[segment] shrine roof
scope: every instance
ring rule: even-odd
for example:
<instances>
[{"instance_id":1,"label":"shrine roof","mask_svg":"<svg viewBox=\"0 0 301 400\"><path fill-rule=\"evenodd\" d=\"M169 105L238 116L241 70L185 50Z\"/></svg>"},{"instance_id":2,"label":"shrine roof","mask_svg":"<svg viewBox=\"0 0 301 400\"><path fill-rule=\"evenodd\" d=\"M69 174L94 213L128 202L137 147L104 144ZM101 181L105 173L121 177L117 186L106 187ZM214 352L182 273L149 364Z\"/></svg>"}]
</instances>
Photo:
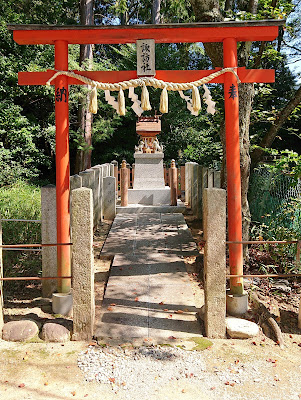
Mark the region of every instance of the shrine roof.
<instances>
[{"instance_id":1,"label":"shrine roof","mask_svg":"<svg viewBox=\"0 0 301 400\"><path fill-rule=\"evenodd\" d=\"M229 37L233 37L238 41L267 41L274 40L278 35L278 27L284 25L285 20L249 20L243 21L207 22L183 24L167 24L149 25L145 24L135 25L111 25L107 26L99 25L67 25L63 26L55 25L38 25L34 24L24 25L8 25L7 28L14 32L14 40L19 44L53 44L58 40L64 40L71 44L90 44L94 43L111 44L134 43L139 39L146 39L150 38L155 39L156 43L201 42L220 42Z\"/></svg>"}]
</instances>

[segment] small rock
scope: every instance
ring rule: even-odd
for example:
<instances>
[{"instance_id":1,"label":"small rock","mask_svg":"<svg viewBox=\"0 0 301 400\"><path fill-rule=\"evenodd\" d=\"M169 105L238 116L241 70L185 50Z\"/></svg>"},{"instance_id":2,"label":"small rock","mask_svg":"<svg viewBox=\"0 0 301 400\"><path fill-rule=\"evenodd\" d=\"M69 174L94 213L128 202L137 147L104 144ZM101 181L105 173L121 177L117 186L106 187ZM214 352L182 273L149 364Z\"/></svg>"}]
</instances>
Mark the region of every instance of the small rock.
<instances>
[{"instance_id":1,"label":"small rock","mask_svg":"<svg viewBox=\"0 0 301 400\"><path fill-rule=\"evenodd\" d=\"M238 318L232 317L226 317L226 327L228 335L232 338L250 338L255 336L259 334L259 329L258 325L250 321Z\"/></svg>"},{"instance_id":2,"label":"small rock","mask_svg":"<svg viewBox=\"0 0 301 400\"><path fill-rule=\"evenodd\" d=\"M15 342L23 342L32 339L38 335L39 331L39 327L34 321L30 320L21 320L17 321L11 321L6 323L3 327L2 336L3 340Z\"/></svg>"},{"instance_id":3,"label":"small rock","mask_svg":"<svg viewBox=\"0 0 301 400\"><path fill-rule=\"evenodd\" d=\"M42 339L48 342L66 342L70 340L71 335L69 329L62 324L57 322L52 321L54 322L48 322L43 325L41 336Z\"/></svg>"}]
</instances>

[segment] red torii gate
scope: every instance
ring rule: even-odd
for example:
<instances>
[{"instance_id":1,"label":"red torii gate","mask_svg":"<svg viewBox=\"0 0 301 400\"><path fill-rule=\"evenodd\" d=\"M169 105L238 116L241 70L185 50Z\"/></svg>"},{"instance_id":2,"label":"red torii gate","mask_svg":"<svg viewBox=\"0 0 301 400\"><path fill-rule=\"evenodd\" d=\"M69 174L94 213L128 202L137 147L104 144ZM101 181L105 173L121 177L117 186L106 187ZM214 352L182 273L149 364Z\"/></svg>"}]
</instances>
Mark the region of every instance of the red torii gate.
<instances>
[{"instance_id":1,"label":"red torii gate","mask_svg":"<svg viewBox=\"0 0 301 400\"><path fill-rule=\"evenodd\" d=\"M277 19L264 21L246 21L240 22L232 21L220 23L169 24L155 25L107 26L62 26L40 25L9 25L8 29L13 31L14 40L20 45L39 44L51 44L55 46L55 70L48 70L44 72L19 72L19 85L44 85L58 71L68 71L68 44L113 44L134 43L139 39L154 39L156 43L203 42L223 42L223 50L224 68L228 67L235 68L242 83L263 82L274 82L275 78L274 70L249 70L237 67L237 41L273 41L278 35L278 27L285 22ZM228 236L230 242L242 242L241 188L239 130L239 109L238 96L229 96L230 86L233 93L238 94L237 80L230 71L210 82L224 84L225 106L227 185L228 209ZM70 178L69 151L69 120L68 85L84 83L76 79L61 75L55 79L56 157L57 232L57 243L70 243L70 210L69 206ZM94 80L109 83L114 83L137 78L137 71L73 71ZM181 83L195 81L220 69L204 71L191 70L187 71L156 71L156 79ZM243 271L243 260L242 243L229 245L230 274L241 275ZM58 259L58 276L71 276L70 246L66 245L57 247ZM243 278L230 278L231 294L241 294L243 290ZM59 291L66 293L70 291L71 283L69 279L61 279L59 283Z\"/></svg>"}]
</instances>

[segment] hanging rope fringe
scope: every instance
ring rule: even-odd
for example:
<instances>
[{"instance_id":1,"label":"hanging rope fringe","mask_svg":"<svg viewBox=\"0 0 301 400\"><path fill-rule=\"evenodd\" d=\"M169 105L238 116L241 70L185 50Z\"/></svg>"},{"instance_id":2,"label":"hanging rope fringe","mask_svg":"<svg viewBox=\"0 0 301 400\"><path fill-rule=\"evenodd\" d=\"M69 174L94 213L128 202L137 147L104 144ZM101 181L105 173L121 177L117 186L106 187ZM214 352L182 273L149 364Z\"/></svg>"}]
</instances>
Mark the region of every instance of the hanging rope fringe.
<instances>
[{"instance_id":1,"label":"hanging rope fringe","mask_svg":"<svg viewBox=\"0 0 301 400\"><path fill-rule=\"evenodd\" d=\"M95 114L97 114L98 107L97 96L97 90L96 86L93 86L92 91L91 89L90 97L89 112Z\"/></svg>"},{"instance_id":2,"label":"hanging rope fringe","mask_svg":"<svg viewBox=\"0 0 301 400\"><path fill-rule=\"evenodd\" d=\"M120 88L118 95L118 112L120 116L124 116L126 111L125 104L125 99L123 90Z\"/></svg>"},{"instance_id":3,"label":"hanging rope fringe","mask_svg":"<svg viewBox=\"0 0 301 400\"><path fill-rule=\"evenodd\" d=\"M146 86L145 83L142 87L141 100L141 106L144 111L148 111L152 109L149 99L149 94Z\"/></svg>"},{"instance_id":4,"label":"hanging rope fringe","mask_svg":"<svg viewBox=\"0 0 301 400\"><path fill-rule=\"evenodd\" d=\"M113 84L95 81L71 71L57 71L46 83L48 86L57 76L64 75L73 78L93 87L91 95L90 108L97 111L97 94L96 89L100 89L106 91L119 91L118 100L120 115L124 115L125 109L121 105L124 100L124 94L120 92L130 88L142 87L141 106L143 110L147 111L152 109L149 99L149 94L146 86L151 86L155 88L159 88L163 90L160 100L160 110L163 114L165 108L168 113L168 96L167 91L170 90L175 91L192 90L192 108L194 113L198 113L201 108L201 101L198 87L209 82L215 78L227 72L234 74L239 84L241 82L236 72L235 68L224 68L201 79L193 82L181 83L167 82L150 77L143 77ZM211 97L207 99L209 103L211 102L210 108L213 108Z\"/></svg>"},{"instance_id":5,"label":"hanging rope fringe","mask_svg":"<svg viewBox=\"0 0 301 400\"><path fill-rule=\"evenodd\" d=\"M198 113L201 108L201 101L199 91L197 86L193 86L192 91L192 106L194 111Z\"/></svg>"},{"instance_id":6,"label":"hanging rope fringe","mask_svg":"<svg viewBox=\"0 0 301 400\"><path fill-rule=\"evenodd\" d=\"M162 114L167 113L168 113L168 93L166 87L163 88L160 98L160 111Z\"/></svg>"}]
</instances>

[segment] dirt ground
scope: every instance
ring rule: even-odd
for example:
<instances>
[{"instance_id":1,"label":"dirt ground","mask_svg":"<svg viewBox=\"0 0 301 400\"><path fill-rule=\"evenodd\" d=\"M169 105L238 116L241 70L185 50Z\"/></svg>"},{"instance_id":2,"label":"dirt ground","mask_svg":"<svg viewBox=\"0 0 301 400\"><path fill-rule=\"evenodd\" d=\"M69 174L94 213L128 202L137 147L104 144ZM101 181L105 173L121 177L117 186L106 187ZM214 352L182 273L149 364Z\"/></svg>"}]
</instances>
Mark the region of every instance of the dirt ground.
<instances>
[{"instance_id":1,"label":"dirt ground","mask_svg":"<svg viewBox=\"0 0 301 400\"><path fill-rule=\"evenodd\" d=\"M145 393L147 398L159 400L176 399L191 400L214 399L267 400L265 399L282 400L301 399L301 333L297 327L297 305L300 298L299 286L294 287L290 295L281 296L278 291L272 299L266 284L258 284L258 290L269 308L269 302L280 311L278 322L283 333L285 346L282 350L275 342L262 333L255 339L240 340L226 339L212 340L213 345L202 352L212 385L209 389L201 389L200 383L187 379L169 381L154 392ZM107 400L124 398L123 392L108 384L98 384L94 382L86 382L83 374L77 366L77 358L79 353L87 350L89 344L81 342L69 342L64 344L48 343L13 343L0 340L0 400L17 400L30 399L35 400L96 399L101 398ZM200 257L189 257L185 260L196 301L196 306L201 307L203 300L202 282L200 278L202 270L202 232L200 226L189 214L186 218L200 251ZM96 289L98 301L96 309L100 306L110 268L111 259L99 259L99 252L111 224L107 220L95 234ZM18 302L10 303L6 311L6 320L13 319L18 316L30 313L40 318L53 318L48 309L49 305L44 303L41 310L41 298L37 298L18 308ZM249 371L249 379L237 383L235 378L239 375L239 368ZM250 319L257 317L251 313ZM96 343L91 344L96 347Z\"/></svg>"}]
</instances>

